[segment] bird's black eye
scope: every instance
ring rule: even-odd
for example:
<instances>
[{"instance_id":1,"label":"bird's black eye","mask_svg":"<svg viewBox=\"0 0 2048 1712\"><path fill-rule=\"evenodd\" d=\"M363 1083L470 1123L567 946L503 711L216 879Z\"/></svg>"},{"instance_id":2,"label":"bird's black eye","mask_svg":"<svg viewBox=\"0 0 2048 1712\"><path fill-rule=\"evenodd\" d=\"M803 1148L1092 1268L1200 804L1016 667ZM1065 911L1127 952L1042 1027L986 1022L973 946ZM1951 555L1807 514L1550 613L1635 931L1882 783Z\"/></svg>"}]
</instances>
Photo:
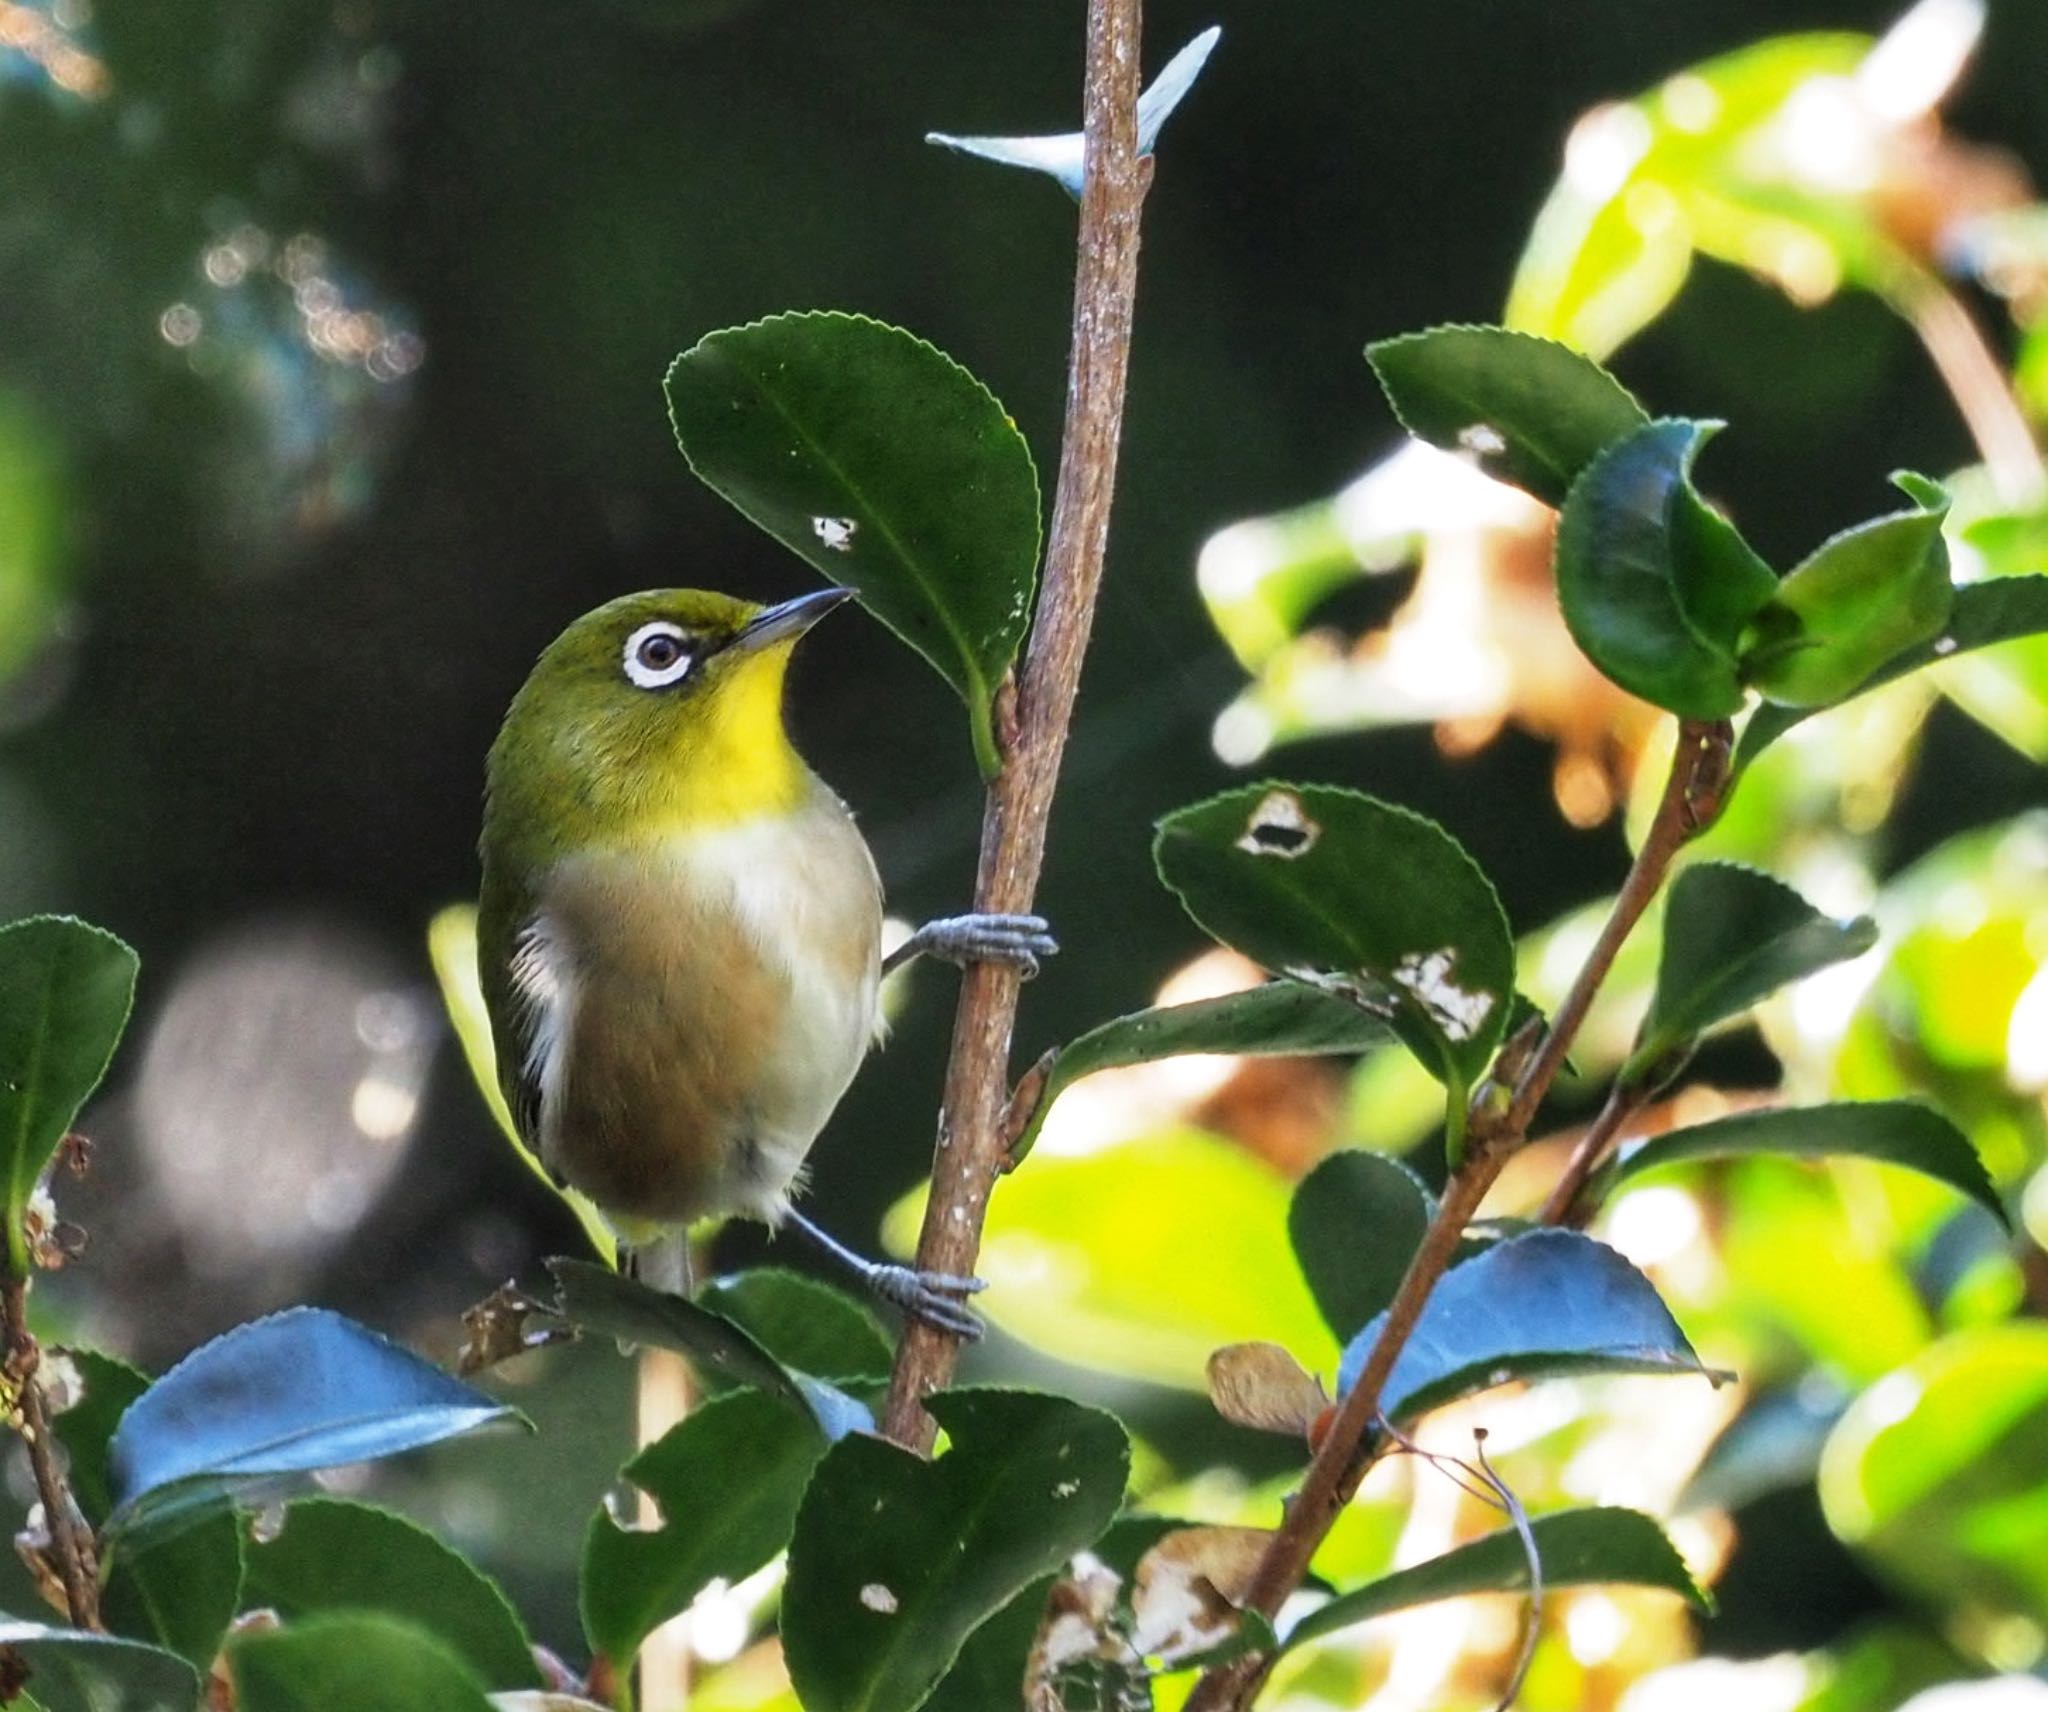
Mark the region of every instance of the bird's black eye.
<instances>
[{"instance_id":1,"label":"bird's black eye","mask_svg":"<svg viewBox=\"0 0 2048 1712\"><path fill-rule=\"evenodd\" d=\"M628 679L638 687L649 689L665 688L680 681L689 671L694 659L690 637L679 627L667 621L654 621L639 627L627 638L623 655L623 668Z\"/></svg>"}]
</instances>

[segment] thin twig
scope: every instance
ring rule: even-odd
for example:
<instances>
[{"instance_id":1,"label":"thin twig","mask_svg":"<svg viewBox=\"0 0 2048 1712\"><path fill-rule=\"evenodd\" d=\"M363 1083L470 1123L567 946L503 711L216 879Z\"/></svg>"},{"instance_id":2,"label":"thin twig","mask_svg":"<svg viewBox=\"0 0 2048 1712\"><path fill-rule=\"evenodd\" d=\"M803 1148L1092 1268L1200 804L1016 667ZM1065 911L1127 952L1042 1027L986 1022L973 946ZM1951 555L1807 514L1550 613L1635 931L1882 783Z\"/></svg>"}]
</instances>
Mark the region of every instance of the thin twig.
<instances>
[{"instance_id":1,"label":"thin twig","mask_svg":"<svg viewBox=\"0 0 2048 1712\"><path fill-rule=\"evenodd\" d=\"M1014 734L986 800L976 898L979 911L1022 914L1031 907L1043 858L1049 815L1103 568L1119 445L1136 285L1140 218L1151 167L1136 151L1141 0L1090 0L1087 30L1084 168L1067 407L1057 488L1040 600L1018 683ZM966 970L955 1021L929 1199L916 1260L926 1270L965 1275L975 1268L990 1190L1004 1168L1008 1060L1020 980L1014 965L982 963ZM949 1380L959 1350L956 1336L921 1321L912 1321L896 1354L884 1430L897 1443L928 1451L934 1429L921 1400Z\"/></svg>"},{"instance_id":2,"label":"thin twig","mask_svg":"<svg viewBox=\"0 0 2048 1712\"><path fill-rule=\"evenodd\" d=\"M97 1571L92 1546L79 1532L75 1503L55 1451L46 1401L39 1375L41 1351L27 1324L25 1280L12 1277L0 1283L0 1339L4 1339L7 1372L15 1388L23 1438L26 1444L70 1620L77 1629L100 1630Z\"/></svg>"},{"instance_id":3,"label":"thin twig","mask_svg":"<svg viewBox=\"0 0 2048 1712\"><path fill-rule=\"evenodd\" d=\"M1929 276L1894 294L1897 306L1912 325L1969 430L2001 501L2016 510L2037 506L2048 497L2048 476L2032 428L2005 372L1966 306L1946 284Z\"/></svg>"},{"instance_id":4,"label":"thin twig","mask_svg":"<svg viewBox=\"0 0 2048 1712\"><path fill-rule=\"evenodd\" d=\"M1545 1224L1566 1223L1584 1186L1605 1159L1622 1126L1640 1109L1641 1099L1618 1082L1612 1086L1599 1113L1581 1135L1565 1167L1538 1214L1538 1221Z\"/></svg>"}]
</instances>

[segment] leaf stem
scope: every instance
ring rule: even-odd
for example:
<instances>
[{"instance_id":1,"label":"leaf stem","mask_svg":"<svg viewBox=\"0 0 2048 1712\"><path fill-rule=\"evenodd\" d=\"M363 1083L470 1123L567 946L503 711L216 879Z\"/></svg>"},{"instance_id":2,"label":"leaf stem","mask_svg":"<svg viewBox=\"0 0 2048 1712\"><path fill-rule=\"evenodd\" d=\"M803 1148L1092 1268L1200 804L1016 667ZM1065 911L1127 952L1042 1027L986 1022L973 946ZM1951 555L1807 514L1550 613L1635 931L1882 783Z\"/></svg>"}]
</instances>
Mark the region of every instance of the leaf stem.
<instances>
[{"instance_id":1,"label":"leaf stem","mask_svg":"<svg viewBox=\"0 0 2048 1712\"><path fill-rule=\"evenodd\" d=\"M1565 1167L1538 1214L1539 1223L1556 1224L1571 1222L1574 1206L1593 1173L1605 1159L1622 1125L1640 1108L1640 1098L1619 1082L1612 1086L1599 1113L1581 1135Z\"/></svg>"},{"instance_id":2,"label":"leaf stem","mask_svg":"<svg viewBox=\"0 0 2048 1712\"><path fill-rule=\"evenodd\" d=\"M16 1390L20 1435L26 1444L70 1619L77 1629L100 1631L96 1557L89 1539L80 1535L75 1502L55 1452L46 1399L39 1377L41 1349L26 1323L26 1280L16 1275L0 1281L0 1341L4 1341L6 1371Z\"/></svg>"},{"instance_id":3,"label":"leaf stem","mask_svg":"<svg viewBox=\"0 0 2048 1712\"><path fill-rule=\"evenodd\" d=\"M1030 909L1042 865L1049 815L1102 576L1123 412L1136 285L1140 219L1151 168L1136 146L1141 0L1089 0L1084 131L1085 178L1080 213L1068 394L1060 465L1041 596L1017 682L1014 735L986 795L975 908L983 912L1022 913ZM1006 1164L1007 1069L1020 977L1011 965L980 963L966 969L955 1020L929 1198L916 1259L925 1270L962 1274L974 1271L990 1192ZM949 1381L960 1345L955 1335L913 1319L898 1349L883 1421L888 1438L928 1453L934 1429L921 1400Z\"/></svg>"},{"instance_id":4,"label":"leaf stem","mask_svg":"<svg viewBox=\"0 0 2048 1712\"><path fill-rule=\"evenodd\" d=\"M2048 495L2048 473L2028 419L2001 365L1973 316L1956 293L1937 277L1916 275L1910 283L1889 293L1915 331L1970 432L2002 503L2015 509L2037 507Z\"/></svg>"}]
</instances>

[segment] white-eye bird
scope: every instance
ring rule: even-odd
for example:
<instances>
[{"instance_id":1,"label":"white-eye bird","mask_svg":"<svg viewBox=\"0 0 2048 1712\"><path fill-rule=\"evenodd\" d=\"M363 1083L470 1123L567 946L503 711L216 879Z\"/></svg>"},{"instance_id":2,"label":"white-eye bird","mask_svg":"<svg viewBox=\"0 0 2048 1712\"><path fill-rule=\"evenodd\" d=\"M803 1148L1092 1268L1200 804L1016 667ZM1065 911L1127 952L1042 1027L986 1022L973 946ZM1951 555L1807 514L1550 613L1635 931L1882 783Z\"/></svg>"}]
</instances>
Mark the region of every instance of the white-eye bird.
<instances>
[{"instance_id":1,"label":"white-eye bird","mask_svg":"<svg viewBox=\"0 0 2048 1712\"><path fill-rule=\"evenodd\" d=\"M970 1336L980 1325L959 1299L978 1282L862 1260L791 1209L808 1153L879 1031L878 987L885 971L914 955L1017 961L1029 973L1055 947L1038 917L963 916L930 923L884 960L878 869L848 809L795 752L783 725L783 686L794 643L848 592L831 588L765 608L717 593L673 589L623 596L574 621L546 650L515 697L490 753L483 832L478 961L503 1090L520 1133L549 1169L602 1208L652 1283L688 1290L686 1227L724 1213L798 1226L896 1306Z\"/></svg>"}]
</instances>

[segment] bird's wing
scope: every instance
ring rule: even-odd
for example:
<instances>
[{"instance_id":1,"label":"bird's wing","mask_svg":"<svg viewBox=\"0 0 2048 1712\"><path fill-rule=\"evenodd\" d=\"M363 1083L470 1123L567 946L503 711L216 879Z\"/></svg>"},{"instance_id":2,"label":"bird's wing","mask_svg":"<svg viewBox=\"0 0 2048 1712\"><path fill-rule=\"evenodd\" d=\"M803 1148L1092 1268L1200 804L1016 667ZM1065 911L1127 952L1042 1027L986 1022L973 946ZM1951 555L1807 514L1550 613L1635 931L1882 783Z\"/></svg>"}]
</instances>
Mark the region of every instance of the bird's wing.
<instances>
[{"instance_id":1,"label":"bird's wing","mask_svg":"<svg viewBox=\"0 0 2048 1712\"><path fill-rule=\"evenodd\" d=\"M542 1154L542 1116L546 1093L559 1062L570 996L560 937L544 910L537 909L523 889L497 884L487 865L479 922L479 973L493 1037L498 1082L521 1140L537 1155Z\"/></svg>"}]
</instances>

